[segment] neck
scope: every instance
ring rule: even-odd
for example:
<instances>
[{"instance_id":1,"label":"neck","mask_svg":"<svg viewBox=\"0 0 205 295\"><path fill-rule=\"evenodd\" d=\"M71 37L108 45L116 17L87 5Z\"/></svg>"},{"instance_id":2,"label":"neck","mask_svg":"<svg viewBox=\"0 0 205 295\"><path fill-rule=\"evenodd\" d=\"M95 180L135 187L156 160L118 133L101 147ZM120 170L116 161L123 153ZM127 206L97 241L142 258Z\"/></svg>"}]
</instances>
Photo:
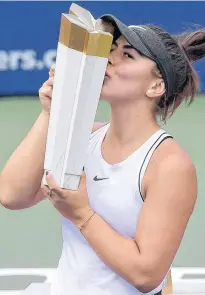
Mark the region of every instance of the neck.
<instances>
[{"instance_id":1,"label":"neck","mask_svg":"<svg viewBox=\"0 0 205 295\"><path fill-rule=\"evenodd\" d=\"M160 128L153 113L148 105L141 102L134 102L136 103L131 103L111 105L111 117L110 128L108 136L117 143L124 145L128 145L137 142L142 142L149 138L153 133L160 129Z\"/></svg>"}]
</instances>

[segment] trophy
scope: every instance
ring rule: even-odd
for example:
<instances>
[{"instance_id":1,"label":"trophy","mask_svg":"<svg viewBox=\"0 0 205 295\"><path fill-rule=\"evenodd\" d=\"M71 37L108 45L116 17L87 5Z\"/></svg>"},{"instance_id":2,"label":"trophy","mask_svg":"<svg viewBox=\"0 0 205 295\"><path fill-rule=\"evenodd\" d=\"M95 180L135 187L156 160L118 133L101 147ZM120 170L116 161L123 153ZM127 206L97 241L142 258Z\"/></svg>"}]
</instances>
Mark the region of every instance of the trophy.
<instances>
[{"instance_id":1,"label":"trophy","mask_svg":"<svg viewBox=\"0 0 205 295\"><path fill-rule=\"evenodd\" d=\"M62 188L74 190L78 189L79 184L82 173L90 137L97 109L106 69L113 38L112 34L106 30L101 19L95 20L89 11L74 3L71 6L68 14L64 13L61 16L61 21L58 46L57 51L53 90L48 131L45 156L44 165L44 174L42 182L46 185L46 172L49 171L54 177L57 183Z\"/></svg>"}]
</instances>

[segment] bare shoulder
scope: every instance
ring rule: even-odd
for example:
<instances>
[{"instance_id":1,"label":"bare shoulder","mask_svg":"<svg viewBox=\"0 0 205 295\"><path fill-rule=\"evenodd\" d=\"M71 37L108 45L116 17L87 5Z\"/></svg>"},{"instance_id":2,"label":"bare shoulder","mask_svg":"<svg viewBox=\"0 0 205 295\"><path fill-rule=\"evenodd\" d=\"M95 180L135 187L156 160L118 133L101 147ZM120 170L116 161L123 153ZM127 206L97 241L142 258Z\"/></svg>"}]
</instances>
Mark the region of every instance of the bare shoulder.
<instances>
[{"instance_id":1,"label":"bare shoulder","mask_svg":"<svg viewBox=\"0 0 205 295\"><path fill-rule=\"evenodd\" d=\"M153 155L144 178L143 185L143 192L146 197L147 190L151 187L156 186L167 189L171 189L173 184L180 194L181 189L185 187L191 192L192 190L192 198L196 198L197 186L197 175L195 166L191 158L186 152L175 140L171 139L167 139L159 145Z\"/></svg>"},{"instance_id":2,"label":"bare shoulder","mask_svg":"<svg viewBox=\"0 0 205 295\"><path fill-rule=\"evenodd\" d=\"M191 171L195 173L196 171L193 161L183 148L174 140L172 139L167 139L161 144L155 152L153 156L153 161L157 161L159 170L163 169L163 171L168 170L177 170L176 173L178 172L187 171Z\"/></svg>"},{"instance_id":3,"label":"bare shoulder","mask_svg":"<svg viewBox=\"0 0 205 295\"><path fill-rule=\"evenodd\" d=\"M92 132L93 132L107 124L106 122L95 122L93 126Z\"/></svg>"}]
</instances>

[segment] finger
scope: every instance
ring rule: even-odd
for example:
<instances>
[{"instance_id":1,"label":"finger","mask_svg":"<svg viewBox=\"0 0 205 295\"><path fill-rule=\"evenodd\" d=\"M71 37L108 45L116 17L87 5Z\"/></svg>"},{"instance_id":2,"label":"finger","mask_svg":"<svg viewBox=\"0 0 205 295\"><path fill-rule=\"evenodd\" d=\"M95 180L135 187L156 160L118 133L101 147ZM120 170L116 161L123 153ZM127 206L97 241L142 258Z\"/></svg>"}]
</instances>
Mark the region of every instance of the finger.
<instances>
[{"instance_id":1,"label":"finger","mask_svg":"<svg viewBox=\"0 0 205 295\"><path fill-rule=\"evenodd\" d=\"M46 173L46 179L48 187L53 190L54 189L60 189L60 187L59 187L51 173L47 172Z\"/></svg>"},{"instance_id":2,"label":"finger","mask_svg":"<svg viewBox=\"0 0 205 295\"><path fill-rule=\"evenodd\" d=\"M49 77L42 85L42 87L53 86L54 77Z\"/></svg>"},{"instance_id":3,"label":"finger","mask_svg":"<svg viewBox=\"0 0 205 295\"><path fill-rule=\"evenodd\" d=\"M50 190L48 186L44 185L43 186L42 184L41 189L45 197L50 198Z\"/></svg>"},{"instance_id":4,"label":"finger","mask_svg":"<svg viewBox=\"0 0 205 295\"><path fill-rule=\"evenodd\" d=\"M84 171L83 172L81 176L79 188L85 187L86 183L86 175Z\"/></svg>"},{"instance_id":5,"label":"finger","mask_svg":"<svg viewBox=\"0 0 205 295\"><path fill-rule=\"evenodd\" d=\"M55 78L51 77L49 79L45 81L42 85L42 88L47 87L53 86L54 79Z\"/></svg>"},{"instance_id":6,"label":"finger","mask_svg":"<svg viewBox=\"0 0 205 295\"><path fill-rule=\"evenodd\" d=\"M55 65L56 64L52 65L49 71L49 75L50 77L54 76L55 72Z\"/></svg>"},{"instance_id":7,"label":"finger","mask_svg":"<svg viewBox=\"0 0 205 295\"><path fill-rule=\"evenodd\" d=\"M52 64L51 68L50 69L51 71L55 71L56 64Z\"/></svg>"},{"instance_id":8,"label":"finger","mask_svg":"<svg viewBox=\"0 0 205 295\"><path fill-rule=\"evenodd\" d=\"M64 191L56 182L53 176L49 173L46 176L47 185L48 185L50 192L50 194L47 194L47 198L51 201L54 206L54 207L65 199L65 195Z\"/></svg>"},{"instance_id":9,"label":"finger","mask_svg":"<svg viewBox=\"0 0 205 295\"><path fill-rule=\"evenodd\" d=\"M50 86L46 86L42 87L39 91L39 95L44 97L48 97L51 98L52 96L52 87Z\"/></svg>"},{"instance_id":10,"label":"finger","mask_svg":"<svg viewBox=\"0 0 205 295\"><path fill-rule=\"evenodd\" d=\"M83 171L81 176L81 180L86 181L86 176L85 171Z\"/></svg>"},{"instance_id":11,"label":"finger","mask_svg":"<svg viewBox=\"0 0 205 295\"><path fill-rule=\"evenodd\" d=\"M53 86L54 78L55 77L51 77L46 81L46 85L49 86Z\"/></svg>"},{"instance_id":12,"label":"finger","mask_svg":"<svg viewBox=\"0 0 205 295\"><path fill-rule=\"evenodd\" d=\"M59 196L63 196L61 197L65 196L63 194L63 190L61 188L56 182L54 178L51 174L52 173L49 173L46 175L46 179L48 187L53 191L51 192L53 192Z\"/></svg>"},{"instance_id":13,"label":"finger","mask_svg":"<svg viewBox=\"0 0 205 295\"><path fill-rule=\"evenodd\" d=\"M60 196L57 194L51 189L46 185L42 185L41 188L42 191L45 197L55 206L56 202L60 200L58 199L62 199L58 197Z\"/></svg>"}]
</instances>

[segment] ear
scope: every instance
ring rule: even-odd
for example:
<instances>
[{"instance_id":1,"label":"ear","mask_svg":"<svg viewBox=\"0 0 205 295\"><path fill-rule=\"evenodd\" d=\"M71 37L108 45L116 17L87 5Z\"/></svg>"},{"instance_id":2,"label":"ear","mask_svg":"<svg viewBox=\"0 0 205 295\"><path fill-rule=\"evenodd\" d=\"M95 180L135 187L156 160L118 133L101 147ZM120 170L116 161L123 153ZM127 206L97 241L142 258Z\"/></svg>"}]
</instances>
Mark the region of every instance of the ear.
<instances>
[{"instance_id":1,"label":"ear","mask_svg":"<svg viewBox=\"0 0 205 295\"><path fill-rule=\"evenodd\" d=\"M165 85L163 79L158 78L155 82L151 84L149 88L146 92L146 96L149 98L162 97L160 96L164 95L165 91Z\"/></svg>"}]
</instances>

